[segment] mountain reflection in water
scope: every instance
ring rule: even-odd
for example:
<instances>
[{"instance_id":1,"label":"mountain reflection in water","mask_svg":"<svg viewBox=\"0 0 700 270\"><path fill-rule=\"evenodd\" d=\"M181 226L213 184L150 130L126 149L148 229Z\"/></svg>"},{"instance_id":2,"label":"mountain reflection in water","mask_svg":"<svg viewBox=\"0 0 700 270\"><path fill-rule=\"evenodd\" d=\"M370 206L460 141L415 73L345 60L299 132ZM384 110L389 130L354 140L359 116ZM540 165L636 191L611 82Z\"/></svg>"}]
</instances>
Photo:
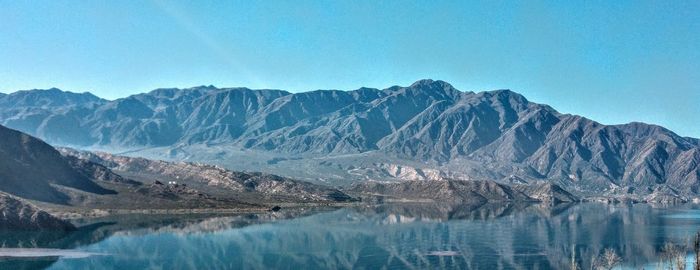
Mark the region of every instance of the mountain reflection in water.
<instances>
[{"instance_id":1,"label":"mountain reflection in water","mask_svg":"<svg viewBox=\"0 0 700 270\"><path fill-rule=\"evenodd\" d=\"M607 248L612 248L621 256L625 265L636 268L657 262L661 248L667 242L686 243L700 227L700 211L693 205L663 208L640 204L632 206L595 204L576 204L552 206L537 205L490 205L387 204L338 209L289 210L278 212L232 216L168 216L134 215L84 221L90 223L76 232L63 233L47 232L37 233L0 232L2 248L45 248L68 249L109 255L80 258L0 258L0 268L25 269L327 269L417 269L434 268L468 269L570 269L572 253L581 269L589 269L591 259Z\"/></svg>"}]
</instances>

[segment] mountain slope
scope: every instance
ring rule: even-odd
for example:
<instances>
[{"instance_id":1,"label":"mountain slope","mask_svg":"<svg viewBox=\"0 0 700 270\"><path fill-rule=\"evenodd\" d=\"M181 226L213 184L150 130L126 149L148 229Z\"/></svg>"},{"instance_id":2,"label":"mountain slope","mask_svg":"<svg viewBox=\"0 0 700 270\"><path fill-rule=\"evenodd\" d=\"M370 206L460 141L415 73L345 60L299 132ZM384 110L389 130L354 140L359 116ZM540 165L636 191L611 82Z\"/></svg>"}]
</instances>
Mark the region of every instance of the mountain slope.
<instances>
[{"instance_id":1,"label":"mountain slope","mask_svg":"<svg viewBox=\"0 0 700 270\"><path fill-rule=\"evenodd\" d=\"M24 198L55 203L65 204L69 198L53 186L58 185L98 194L109 194L114 192L103 188L96 184L90 179L73 168L58 151L44 142L15 130L10 129L0 126L0 190Z\"/></svg>"},{"instance_id":2,"label":"mountain slope","mask_svg":"<svg viewBox=\"0 0 700 270\"><path fill-rule=\"evenodd\" d=\"M184 89L161 89L112 101L80 101L46 110L42 101L37 104L1 105L11 96L27 95L20 92L0 98L0 123L28 132L55 144L112 151L127 151L131 154L179 160L212 161L237 170L261 170L305 179L338 183L371 179L381 180L404 179L385 169L401 167L413 171L410 179L484 179L520 183L547 180L575 193L630 193L649 194L661 187L667 186L684 194L700 193L700 140L682 137L662 127L640 123L608 126L579 116L563 114L546 105L534 103L513 91L462 92L443 81L421 80L407 87L396 86L385 89L362 88L354 91L321 90L294 94L278 90L252 90L245 88L218 88L207 86Z\"/></svg>"}]
</instances>

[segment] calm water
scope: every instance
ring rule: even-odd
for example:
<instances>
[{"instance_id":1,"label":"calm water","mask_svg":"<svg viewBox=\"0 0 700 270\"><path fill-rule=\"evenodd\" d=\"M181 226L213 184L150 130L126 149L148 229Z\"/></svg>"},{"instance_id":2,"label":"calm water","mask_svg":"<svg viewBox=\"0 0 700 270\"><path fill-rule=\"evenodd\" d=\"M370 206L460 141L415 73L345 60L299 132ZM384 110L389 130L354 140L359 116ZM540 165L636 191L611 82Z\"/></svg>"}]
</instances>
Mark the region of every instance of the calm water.
<instances>
[{"instance_id":1,"label":"calm water","mask_svg":"<svg viewBox=\"0 0 700 270\"><path fill-rule=\"evenodd\" d=\"M448 206L417 204L304 211L294 210L271 213L224 217L218 216L144 216L135 215L83 221L86 225L76 232L29 234L7 232L0 234L1 252L45 258L5 258L0 260L0 269L295 269L424 269L429 268L472 269L570 269L572 253L582 269L589 269L590 259L611 247L623 258L625 267L654 269L662 246L665 242L686 243L700 228L700 210L691 205L668 208L656 208L649 205L617 206L598 204L561 205L557 207L493 205L473 206ZM18 251L16 247L32 248Z\"/></svg>"}]
</instances>

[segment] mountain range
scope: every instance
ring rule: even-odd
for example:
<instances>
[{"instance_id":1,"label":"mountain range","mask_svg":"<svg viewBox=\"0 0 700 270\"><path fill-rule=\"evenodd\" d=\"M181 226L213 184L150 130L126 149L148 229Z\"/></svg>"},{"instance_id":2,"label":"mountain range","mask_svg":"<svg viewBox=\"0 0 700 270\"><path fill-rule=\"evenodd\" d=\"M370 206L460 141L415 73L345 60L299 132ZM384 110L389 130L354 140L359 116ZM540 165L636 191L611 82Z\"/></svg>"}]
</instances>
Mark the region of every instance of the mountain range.
<instances>
[{"instance_id":1,"label":"mountain range","mask_svg":"<svg viewBox=\"0 0 700 270\"><path fill-rule=\"evenodd\" d=\"M503 183L524 184L545 181L556 184L573 193L607 195L670 193L689 196L700 192L700 140L681 136L660 126L640 123L604 125L581 116L560 113L548 105L535 103L510 90L463 92L443 81L421 80L407 87L394 86L384 89L362 88L353 91L323 90L295 93L278 90L253 90L246 88L220 88L205 86L184 89L166 88L114 100L105 100L88 93L65 92L57 89L21 91L0 96L0 124L34 135L53 145L180 161L200 161L219 164L231 169L269 172L300 179L342 185L369 180L492 180Z\"/></svg>"}]
</instances>

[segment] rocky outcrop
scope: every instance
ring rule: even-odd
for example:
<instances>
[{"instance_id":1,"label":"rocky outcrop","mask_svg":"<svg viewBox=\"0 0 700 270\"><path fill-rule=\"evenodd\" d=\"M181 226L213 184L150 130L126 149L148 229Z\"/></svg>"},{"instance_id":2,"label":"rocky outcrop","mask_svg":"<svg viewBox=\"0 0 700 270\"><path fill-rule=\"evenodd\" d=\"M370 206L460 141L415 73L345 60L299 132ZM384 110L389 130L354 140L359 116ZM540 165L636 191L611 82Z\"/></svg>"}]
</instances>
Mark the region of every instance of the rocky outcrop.
<instances>
[{"instance_id":1,"label":"rocky outcrop","mask_svg":"<svg viewBox=\"0 0 700 270\"><path fill-rule=\"evenodd\" d=\"M545 182L526 184L514 184L510 185L502 184L491 181L469 180L425 180L421 181L379 182L373 181L357 184L348 190L365 198L373 200L380 198L384 200L404 200L427 201L442 203L468 203L466 204L493 202L540 202L550 204L568 203L581 201L581 199L555 184Z\"/></svg>"},{"instance_id":2,"label":"rocky outcrop","mask_svg":"<svg viewBox=\"0 0 700 270\"><path fill-rule=\"evenodd\" d=\"M88 160L72 156L65 156L65 158L68 162L74 169L90 179L94 180L138 186L142 184L141 183L121 176L113 172L113 171L102 165Z\"/></svg>"},{"instance_id":3,"label":"rocky outcrop","mask_svg":"<svg viewBox=\"0 0 700 270\"><path fill-rule=\"evenodd\" d=\"M372 199L378 199L386 201L396 200L397 201L426 201L444 203L454 203L475 204L491 202L519 202L536 201L521 192L513 189L509 186L491 181L474 181L446 180L444 181L411 181L389 182L380 182L372 181L356 184L349 189L350 192L358 194L362 197Z\"/></svg>"},{"instance_id":4,"label":"rocky outcrop","mask_svg":"<svg viewBox=\"0 0 700 270\"><path fill-rule=\"evenodd\" d=\"M546 182L541 183L521 184L514 185L513 189L517 190L538 201L551 204L577 202L581 200L580 198L574 195L555 184Z\"/></svg>"},{"instance_id":5,"label":"rocky outcrop","mask_svg":"<svg viewBox=\"0 0 700 270\"><path fill-rule=\"evenodd\" d=\"M192 208L200 209L215 208L223 208L227 207L234 208L255 208L261 206L243 202L239 200L231 198L224 198L213 196L196 189L189 187L185 184L163 183L159 181L155 181L154 183L143 185L137 188L135 191L149 198L168 201L175 202L179 205L183 205ZM148 209L148 206L144 206L143 209Z\"/></svg>"},{"instance_id":6,"label":"rocky outcrop","mask_svg":"<svg viewBox=\"0 0 700 270\"><path fill-rule=\"evenodd\" d=\"M664 204L674 204L685 203L691 201L685 196L681 195L678 191L664 186L665 187L657 187L654 191L643 198L643 202L649 203Z\"/></svg>"},{"instance_id":7,"label":"rocky outcrop","mask_svg":"<svg viewBox=\"0 0 700 270\"><path fill-rule=\"evenodd\" d=\"M76 228L70 223L55 217L31 204L25 202L21 199L5 193L0 192L0 230L72 230Z\"/></svg>"}]
</instances>

